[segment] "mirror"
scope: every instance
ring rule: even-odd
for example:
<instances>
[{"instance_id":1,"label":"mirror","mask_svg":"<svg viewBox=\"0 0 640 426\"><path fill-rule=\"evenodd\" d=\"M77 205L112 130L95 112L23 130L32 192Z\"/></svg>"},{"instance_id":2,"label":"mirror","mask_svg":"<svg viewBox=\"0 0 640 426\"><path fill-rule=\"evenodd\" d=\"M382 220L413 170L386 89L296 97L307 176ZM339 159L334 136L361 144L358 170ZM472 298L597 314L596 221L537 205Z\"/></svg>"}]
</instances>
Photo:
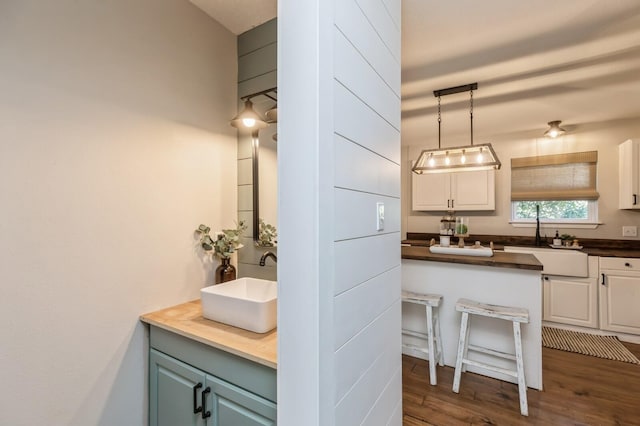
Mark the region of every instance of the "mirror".
<instances>
[{"instance_id":1,"label":"mirror","mask_svg":"<svg viewBox=\"0 0 640 426\"><path fill-rule=\"evenodd\" d=\"M253 238L257 246L266 247L272 247L276 245L277 239L277 163L277 143L276 139L277 123L271 122L266 128L252 131L252 157L253 215L252 219L253 229ZM275 121L278 117L270 114L275 106L275 91L252 98L254 108L262 117L266 116L271 121Z\"/></svg>"},{"instance_id":2,"label":"mirror","mask_svg":"<svg viewBox=\"0 0 640 426\"><path fill-rule=\"evenodd\" d=\"M254 210L258 212L258 218L263 220L262 229L262 235L259 234L255 239L261 245L268 246L267 240L271 240L275 246L276 240L264 234L269 231L264 226L269 225L274 226L274 231L277 224L277 206L278 202L277 191L277 183L278 179L277 168L277 143L274 139L277 129L277 124L273 123L266 128L260 130L259 137L258 151L259 157L258 182L257 186L258 190L257 204L258 208ZM261 230L259 223L259 231Z\"/></svg>"}]
</instances>

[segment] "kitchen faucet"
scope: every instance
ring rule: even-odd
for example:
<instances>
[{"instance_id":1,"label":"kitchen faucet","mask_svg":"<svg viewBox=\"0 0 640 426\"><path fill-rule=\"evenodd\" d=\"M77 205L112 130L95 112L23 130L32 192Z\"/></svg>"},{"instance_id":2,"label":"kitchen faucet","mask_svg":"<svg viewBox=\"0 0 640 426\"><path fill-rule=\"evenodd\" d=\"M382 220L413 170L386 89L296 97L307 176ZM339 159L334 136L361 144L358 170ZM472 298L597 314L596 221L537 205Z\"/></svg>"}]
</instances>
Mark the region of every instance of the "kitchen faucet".
<instances>
[{"instance_id":1,"label":"kitchen faucet","mask_svg":"<svg viewBox=\"0 0 640 426\"><path fill-rule=\"evenodd\" d=\"M540 212L540 206L538 203L536 206L536 227L535 242L535 246L541 246L540 225L540 216L539 218Z\"/></svg>"},{"instance_id":2,"label":"kitchen faucet","mask_svg":"<svg viewBox=\"0 0 640 426\"><path fill-rule=\"evenodd\" d=\"M273 253L270 251L266 251L261 257L259 263L260 266L265 266L266 262L266 259L270 257L277 263L277 256Z\"/></svg>"}]
</instances>

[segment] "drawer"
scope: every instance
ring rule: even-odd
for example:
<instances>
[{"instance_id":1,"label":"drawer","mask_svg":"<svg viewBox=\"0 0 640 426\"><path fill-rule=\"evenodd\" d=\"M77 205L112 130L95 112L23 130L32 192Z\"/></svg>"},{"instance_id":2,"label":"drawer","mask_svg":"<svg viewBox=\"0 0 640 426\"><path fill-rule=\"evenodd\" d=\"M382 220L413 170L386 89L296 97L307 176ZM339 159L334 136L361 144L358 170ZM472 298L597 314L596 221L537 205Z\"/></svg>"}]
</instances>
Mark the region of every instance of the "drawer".
<instances>
[{"instance_id":1,"label":"drawer","mask_svg":"<svg viewBox=\"0 0 640 426\"><path fill-rule=\"evenodd\" d=\"M636 258L622 258L604 257L600 257L600 270L616 270L631 271L640 273L640 259Z\"/></svg>"}]
</instances>

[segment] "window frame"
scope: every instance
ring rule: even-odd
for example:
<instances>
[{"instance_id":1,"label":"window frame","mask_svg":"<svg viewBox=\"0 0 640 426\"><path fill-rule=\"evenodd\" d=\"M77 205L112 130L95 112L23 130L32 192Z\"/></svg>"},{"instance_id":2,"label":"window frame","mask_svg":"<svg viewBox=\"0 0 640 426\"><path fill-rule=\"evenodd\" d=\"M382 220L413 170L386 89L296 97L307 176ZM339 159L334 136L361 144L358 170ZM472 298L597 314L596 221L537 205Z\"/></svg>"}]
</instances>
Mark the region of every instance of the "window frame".
<instances>
[{"instance_id":1,"label":"window frame","mask_svg":"<svg viewBox=\"0 0 640 426\"><path fill-rule=\"evenodd\" d=\"M579 219L573 218L565 219L555 218L557 219L540 218L541 225L557 225L566 228L582 228L595 229L600 223L598 217L598 200L579 200L582 201L587 201L588 215L587 219ZM516 215L517 208L515 204L524 201L510 201L511 211L511 217L510 224L516 227L536 227L536 219L534 218L529 219L525 218L517 218ZM539 202L559 201L557 200L540 200Z\"/></svg>"}]
</instances>

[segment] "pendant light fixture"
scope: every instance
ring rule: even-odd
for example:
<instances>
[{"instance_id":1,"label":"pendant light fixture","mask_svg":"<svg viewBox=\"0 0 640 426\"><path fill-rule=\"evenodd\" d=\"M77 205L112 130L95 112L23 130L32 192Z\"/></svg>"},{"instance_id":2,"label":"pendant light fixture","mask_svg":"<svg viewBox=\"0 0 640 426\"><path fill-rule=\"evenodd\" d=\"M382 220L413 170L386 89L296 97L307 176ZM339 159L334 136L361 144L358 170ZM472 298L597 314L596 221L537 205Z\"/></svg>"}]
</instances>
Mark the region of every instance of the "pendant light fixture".
<instances>
[{"instance_id":1,"label":"pendant light fixture","mask_svg":"<svg viewBox=\"0 0 640 426\"><path fill-rule=\"evenodd\" d=\"M423 150L414 164L412 171L418 174L429 173L439 173L453 171L463 171L500 169L501 163L498 158L490 143L474 145L473 134L473 90L477 90L477 82L466 85L437 90L433 92L438 101L438 149ZM470 145L453 147L443 149L441 145L441 96L470 91Z\"/></svg>"},{"instance_id":2,"label":"pendant light fixture","mask_svg":"<svg viewBox=\"0 0 640 426\"><path fill-rule=\"evenodd\" d=\"M238 129L259 130L267 127L268 125L277 121L277 105L268 110L265 114L267 118L266 120L255 111L251 99L262 95L272 100L277 102L277 98L275 96L277 92L276 87L259 92L240 98L244 101L244 109L239 113L230 121L230 125Z\"/></svg>"},{"instance_id":3,"label":"pendant light fixture","mask_svg":"<svg viewBox=\"0 0 640 426\"><path fill-rule=\"evenodd\" d=\"M567 131L561 127L560 126L561 121L559 120L555 120L557 121L552 121L548 122L549 128L544 134L544 136L548 137L555 138L562 135Z\"/></svg>"}]
</instances>

